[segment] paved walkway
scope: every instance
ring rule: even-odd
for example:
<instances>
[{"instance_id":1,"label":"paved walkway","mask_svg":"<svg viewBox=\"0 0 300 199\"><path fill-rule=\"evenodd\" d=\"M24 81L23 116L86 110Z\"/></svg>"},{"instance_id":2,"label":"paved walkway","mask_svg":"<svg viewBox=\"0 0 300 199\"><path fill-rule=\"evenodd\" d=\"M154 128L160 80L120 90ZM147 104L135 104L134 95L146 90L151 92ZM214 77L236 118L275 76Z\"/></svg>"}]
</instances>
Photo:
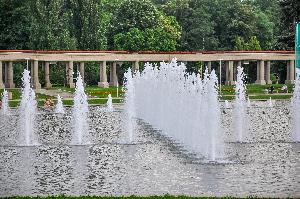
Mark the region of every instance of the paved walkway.
<instances>
[{"instance_id":1,"label":"paved walkway","mask_svg":"<svg viewBox=\"0 0 300 199\"><path fill-rule=\"evenodd\" d=\"M249 96L263 96L261 95L266 96L275 96L273 95L277 96L281 95L282 96L290 96L294 94L292 93L272 93L274 94L266 93L253 93L248 95ZM222 94L222 96L235 96L235 94Z\"/></svg>"},{"instance_id":2,"label":"paved walkway","mask_svg":"<svg viewBox=\"0 0 300 199\"><path fill-rule=\"evenodd\" d=\"M38 89L37 88L36 93L40 94L49 95L47 96L57 97L57 95L59 95L64 99L69 99L67 98L73 99L74 95L73 93L65 91L63 91L59 89L51 90L53 89L49 90L43 89Z\"/></svg>"}]
</instances>

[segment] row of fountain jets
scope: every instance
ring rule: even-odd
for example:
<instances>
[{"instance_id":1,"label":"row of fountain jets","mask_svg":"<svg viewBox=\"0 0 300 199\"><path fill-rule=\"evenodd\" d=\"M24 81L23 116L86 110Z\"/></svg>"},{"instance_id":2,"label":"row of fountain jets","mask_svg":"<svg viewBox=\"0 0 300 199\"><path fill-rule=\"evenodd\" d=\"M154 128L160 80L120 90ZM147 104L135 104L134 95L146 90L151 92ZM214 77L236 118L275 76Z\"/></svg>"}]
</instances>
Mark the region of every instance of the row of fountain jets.
<instances>
[{"instance_id":1,"label":"row of fountain jets","mask_svg":"<svg viewBox=\"0 0 300 199\"><path fill-rule=\"evenodd\" d=\"M20 105L18 109L19 117L19 121L20 129L22 129L22 135L20 138L20 142L26 146L35 145L39 144L37 139L34 133L34 127L37 111L37 104L35 91L31 88L31 79L30 72L25 69L23 73L22 82L22 92ZM80 144L88 142L87 138L84 134L88 131L88 111L89 113L87 97L85 93L82 78L78 71L77 78L74 99L74 103L72 111L72 125L74 134L72 142L74 144ZM2 100L2 106L0 110L0 114L3 116L10 116L10 111L8 97L8 92L4 89ZM63 105L62 99L58 94L57 99L57 103L54 112L57 114L65 114L65 111ZM112 102L112 98L109 94L108 98L106 111L111 112L113 111Z\"/></svg>"},{"instance_id":2,"label":"row of fountain jets","mask_svg":"<svg viewBox=\"0 0 300 199\"><path fill-rule=\"evenodd\" d=\"M132 73L130 68L124 75L125 97L124 110L126 121L125 123L128 135L128 140L130 143L134 141L136 126L136 118L142 119L161 131L165 135L181 143L190 150L199 153L209 160L215 160L224 156L224 136L221 126L221 104L219 100L218 87L218 79L214 70L209 74L207 68L202 79L199 74L190 74L186 73L186 67L183 63L179 64L174 58L170 63L161 62L159 66L146 63L143 72ZM33 131L37 107L35 92L30 85L30 71L24 70L22 81L23 81L22 97L19 109L20 121L21 129L24 129L25 141L24 145L32 145L37 144ZM88 104L80 72L77 77L72 115L72 125L74 134L72 144L85 144L89 141L85 139L88 132ZM233 116L234 130L237 135L237 142L244 142L244 135L248 125L247 110L250 106L250 101L246 97L246 90L244 82L245 76L243 69L240 65L237 69L237 80L235 86L235 99L233 103ZM294 140L300 142L300 77L297 76L294 92L291 102L292 106L292 135ZM8 106L7 91L4 91L2 103L2 114L8 114L9 110ZM60 114L64 114L64 110L61 98L58 96L55 112ZM113 111L112 104L112 99L110 95L106 106L108 111ZM268 106L272 106L271 99ZM224 106L228 106L228 101Z\"/></svg>"},{"instance_id":3,"label":"row of fountain jets","mask_svg":"<svg viewBox=\"0 0 300 199\"><path fill-rule=\"evenodd\" d=\"M224 158L224 134L221 126L221 104L219 100L218 87L218 79L214 70L209 74L207 68L202 79L199 74L187 74L186 67L183 63L178 64L175 58L170 63L161 62L159 66L146 63L144 70L141 73L137 72L133 74L130 69L125 74L126 81L125 84L126 91L125 98L125 108L129 118L139 118L149 123L155 128L159 129L166 136L171 138L182 144L189 150L202 155L206 158L213 161ZM232 120L237 142L245 142L245 136L247 133L249 122L247 111L250 107L250 100L246 98L245 75L242 67L238 66L237 71L237 80L235 86L235 99L233 102L233 109ZM295 86L294 93L291 102L292 122L292 137L294 141L300 142L300 78L298 74ZM128 124L129 130L133 128L133 119ZM273 107L272 100L269 100L268 107ZM133 133L129 133L131 137Z\"/></svg>"}]
</instances>

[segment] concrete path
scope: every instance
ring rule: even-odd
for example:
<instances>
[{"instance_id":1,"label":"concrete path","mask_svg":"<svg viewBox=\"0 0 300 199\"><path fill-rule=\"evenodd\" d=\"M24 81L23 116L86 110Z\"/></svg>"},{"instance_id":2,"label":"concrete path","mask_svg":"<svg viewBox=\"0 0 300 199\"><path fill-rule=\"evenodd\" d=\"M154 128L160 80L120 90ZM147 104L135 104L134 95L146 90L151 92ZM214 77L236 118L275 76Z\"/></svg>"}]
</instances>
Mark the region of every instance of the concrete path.
<instances>
[{"instance_id":1,"label":"concrete path","mask_svg":"<svg viewBox=\"0 0 300 199\"><path fill-rule=\"evenodd\" d=\"M35 91L37 92L36 93L40 94L49 95L47 96L57 97L57 95L60 95L63 99L72 98L73 100L74 95L73 93L65 91L63 91L59 89L51 90L53 89L49 90L43 89L39 89Z\"/></svg>"},{"instance_id":2,"label":"concrete path","mask_svg":"<svg viewBox=\"0 0 300 199\"><path fill-rule=\"evenodd\" d=\"M61 90L59 89L49 89L51 90L43 89L39 89L34 91L39 94L42 94L54 97L55 98L56 98L58 94L59 95L63 98L61 99L68 100L73 100L74 96L74 94L70 92ZM87 94L89 100L90 99L107 99L107 97L103 98L99 98L95 96L91 96ZM121 98L113 97L113 99L123 99Z\"/></svg>"}]
</instances>

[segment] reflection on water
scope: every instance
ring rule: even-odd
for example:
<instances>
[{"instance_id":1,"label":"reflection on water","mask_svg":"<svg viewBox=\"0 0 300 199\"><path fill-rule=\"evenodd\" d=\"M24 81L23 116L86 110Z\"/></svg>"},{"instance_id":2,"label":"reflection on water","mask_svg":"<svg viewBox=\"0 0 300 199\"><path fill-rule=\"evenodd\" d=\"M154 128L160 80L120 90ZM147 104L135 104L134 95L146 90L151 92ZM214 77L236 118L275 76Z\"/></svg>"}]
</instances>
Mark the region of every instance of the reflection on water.
<instances>
[{"instance_id":1,"label":"reflection on water","mask_svg":"<svg viewBox=\"0 0 300 199\"><path fill-rule=\"evenodd\" d=\"M236 143L229 136L226 147L227 161L223 163L208 163L200 157L186 152L180 145L165 137L148 125L138 121L137 134L137 142L133 144L122 143L125 132L121 125L121 112L112 112L102 111L98 108L93 108L91 112L92 118L90 123L93 140L91 145L77 146L69 145L70 140L68 123L70 119L66 115L64 120L58 120L55 116L45 115L39 121L39 139L42 145L30 147L20 147L13 143L13 137L17 136L17 132L8 132L4 131L5 125L1 119L0 164L0 196L23 195L47 195L51 194L82 195L143 195L166 194L209 195L224 196L228 195L239 196L253 195L262 196L292 197L300 196L300 147L299 143L290 142L288 131L283 131L284 127L261 125L252 118L252 122L256 125L258 130L247 135L249 142L243 143ZM270 124L283 125L284 117L280 123L276 119L276 113L268 113L257 120L266 121L270 120ZM275 111L282 116L283 110ZM271 134L267 137L266 128ZM8 128L12 129L11 124L7 124ZM52 119L50 123L45 118ZM224 124L228 118L224 117Z\"/></svg>"}]
</instances>

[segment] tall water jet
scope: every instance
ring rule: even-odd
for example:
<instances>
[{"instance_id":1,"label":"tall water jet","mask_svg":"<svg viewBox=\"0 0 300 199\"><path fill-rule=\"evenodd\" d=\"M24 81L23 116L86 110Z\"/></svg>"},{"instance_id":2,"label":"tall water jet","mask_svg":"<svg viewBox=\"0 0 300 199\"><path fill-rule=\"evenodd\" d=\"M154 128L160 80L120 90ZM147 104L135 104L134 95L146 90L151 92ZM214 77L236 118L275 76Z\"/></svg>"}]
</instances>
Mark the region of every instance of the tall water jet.
<instances>
[{"instance_id":1,"label":"tall water jet","mask_svg":"<svg viewBox=\"0 0 300 199\"><path fill-rule=\"evenodd\" d=\"M229 109L230 108L228 100L225 100L224 103L224 108Z\"/></svg>"},{"instance_id":2,"label":"tall water jet","mask_svg":"<svg viewBox=\"0 0 300 199\"><path fill-rule=\"evenodd\" d=\"M88 143L89 138L88 137L88 115L89 111L88 106L87 96L85 93L82 78L79 72L77 74L77 78L74 96L74 103L72 113L73 136L73 138L72 143L75 144L79 145L83 144Z\"/></svg>"},{"instance_id":3,"label":"tall water jet","mask_svg":"<svg viewBox=\"0 0 300 199\"><path fill-rule=\"evenodd\" d=\"M248 123L247 116L246 110L247 111L246 90L245 83L244 85L245 75L242 67L238 66L237 69L237 80L235 86L235 96L233 114L233 123L234 131L237 135L237 139L239 142L243 142L245 134L247 133L247 127Z\"/></svg>"},{"instance_id":4,"label":"tall water jet","mask_svg":"<svg viewBox=\"0 0 300 199\"><path fill-rule=\"evenodd\" d=\"M34 126L37 108L37 103L35 93L33 89L31 88L30 84L31 76L30 78L30 73L29 71L25 69L23 73L22 82L22 90L21 101L19 109L20 134L20 142L26 145L26 146L33 145L37 144L37 141L35 137L34 130Z\"/></svg>"},{"instance_id":5,"label":"tall water jet","mask_svg":"<svg viewBox=\"0 0 300 199\"><path fill-rule=\"evenodd\" d=\"M2 94L2 105L0 110L0 114L3 115L9 115L10 111L9 106L8 96L8 92L5 88Z\"/></svg>"},{"instance_id":6,"label":"tall water jet","mask_svg":"<svg viewBox=\"0 0 300 199\"><path fill-rule=\"evenodd\" d=\"M107 107L106 108L108 112L113 112L114 110L112 103L112 98L110 93L108 96L107 104L106 102Z\"/></svg>"},{"instance_id":7,"label":"tall water jet","mask_svg":"<svg viewBox=\"0 0 300 199\"><path fill-rule=\"evenodd\" d=\"M66 113L65 112L63 105L62 99L59 94L58 96L57 94L57 103L55 109L55 113L62 114Z\"/></svg>"},{"instance_id":8,"label":"tall water jet","mask_svg":"<svg viewBox=\"0 0 300 199\"><path fill-rule=\"evenodd\" d=\"M208 131L210 143L209 147L211 151L210 152L209 156L208 156L210 160L214 161L218 158L223 157L223 134L221 128L220 129L221 123L221 118L220 107L218 97L218 81L217 74L216 76L214 69L209 76L207 95L208 95L207 100L208 98L207 105L208 111L206 120L207 124Z\"/></svg>"},{"instance_id":9,"label":"tall water jet","mask_svg":"<svg viewBox=\"0 0 300 199\"><path fill-rule=\"evenodd\" d=\"M294 90L293 95L291 99L291 111L292 119L291 117L292 131L292 139L296 142L300 142L300 103L300 71L297 67L296 70L296 77Z\"/></svg>"},{"instance_id":10,"label":"tall water jet","mask_svg":"<svg viewBox=\"0 0 300 199\"><path fill-rule=\"evenodd\" d=\"M251 106L251 102L249 97L248 96L247 103L247 107L250 108Z\"/></svg>"},{"instance_id":11,"label":"tall water jet","mask_svg":"<svg viewBox=\"0 0 300 199\"><path fill-rule=\"evenodd\" d=\"M135 92L133 75L130 68L129 68L127 72L124 74L125 82L124 80L125 94L125 102L124 106L125 110L125 114L127 119L125 124L128 135L128 141L130 144L133 140L134 132L136 126L135 121L135 119L134 119L136 115L135 112Z\"/></svg>"},{"instance_id":12,"label":"tall water jet","mask_svg":"<svg viewBox=\"0 0 300 199\"><path fill-rule=\"evenodd\" d=\"M273 106L272 98L270 97L268 101L268 107L272 108Z\"/></svg>"}]
</instances>

